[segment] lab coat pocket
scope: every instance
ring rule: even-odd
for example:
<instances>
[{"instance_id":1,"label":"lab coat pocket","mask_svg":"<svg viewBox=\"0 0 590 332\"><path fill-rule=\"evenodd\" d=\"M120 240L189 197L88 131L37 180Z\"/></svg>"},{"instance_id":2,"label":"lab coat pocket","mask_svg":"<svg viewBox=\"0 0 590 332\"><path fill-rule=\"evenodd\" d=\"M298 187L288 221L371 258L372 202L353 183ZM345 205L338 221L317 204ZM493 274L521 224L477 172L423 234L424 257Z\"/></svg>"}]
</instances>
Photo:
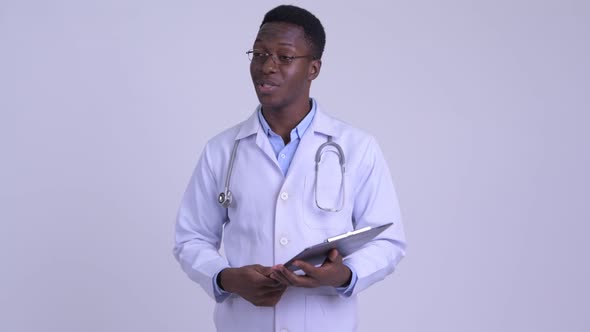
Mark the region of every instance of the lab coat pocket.
<instances>
[{"instance_id":1,"label":"lab coat pocket","mask_svg":"<svg viewBox=\"0 0 590 332\"><path fill-rule=\"evenodd\" d=\"M344 232L352 230L352 214L349 202L344 198L343 203L339 203L338 195L345 195L345 193L340 191L338 183L336 186L318 184L318 196L316 201L315 186L315 181L314 177L307 177L305 180L305 198L303 201L303 219L306 225L312 229L320 229L334 231L329 233L335 235L337 231ZM336 180L333 176L329 181L340 181L340 175ZM337 209L340 211L331 211L328 209Z\"/></svg>"},{"instance_id":2,"label":"lab coat pocket","mask_svg":"<svg viewBox=\"0 0 590 332\"><path fill-rule=\"evenodd\" d=\"M307 295L305 303L305 331L338 331L340 332L355 331L357 327L356 297L344 298L337 295Z\"/></svg>"},{"instance_id":3,"label":"lab coat pocket","mask_svg":"<svg viewBox=\"0 0 590 332\"><path fill-rule=\"evenodd\" d=\"M316 199L315 180L315 176L305 177L305 198L303 201L303 219L306 225L311 229L338 230L344 231L351 222L350 214L347 213L347 206L346 201L340 203L339 195L346 194L340 191L341 176L338 173L337 176L329 175L324 179L320 178L320 182L317 183L317 197ZM331 211L328 209L336 209L340 211Z\"/></svg>"}]
</instances>

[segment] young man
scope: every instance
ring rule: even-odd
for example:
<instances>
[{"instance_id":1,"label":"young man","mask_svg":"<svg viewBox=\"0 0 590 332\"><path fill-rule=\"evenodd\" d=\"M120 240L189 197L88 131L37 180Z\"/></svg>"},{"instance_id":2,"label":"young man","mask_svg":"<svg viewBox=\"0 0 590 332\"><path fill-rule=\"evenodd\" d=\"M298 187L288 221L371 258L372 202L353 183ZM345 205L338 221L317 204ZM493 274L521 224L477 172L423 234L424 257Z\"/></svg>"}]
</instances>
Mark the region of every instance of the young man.
<instances>
[{"instance_id":1,"label":"young man","mask_svg":"<svg viewBox=\"0 0 590 332\"><path fill-rule=\"evenodd\" d=\"M386 163L376 142L371 136L323 113L316 101L309 96L311 83L320 73L325 33L320 21L306 10L292 6L279 6L265 15L251 50L247 52L251 60L250 71L260 104L249 119L211 139L206 145L186 191L177 217L175 256L189 277L200 284L217 303L214 318L218 331L353 331L356 327L356 294L390 274L405 252L405 241L396 195ZM336 235L367 226L376 227L391 222L395 223L363 248L344 258L334 249L319 267L304 262L295 263L304 273L295 274L282 265L303 249ZM224 257L219 253L223 233Z\"/></svg>"}]
</instances>

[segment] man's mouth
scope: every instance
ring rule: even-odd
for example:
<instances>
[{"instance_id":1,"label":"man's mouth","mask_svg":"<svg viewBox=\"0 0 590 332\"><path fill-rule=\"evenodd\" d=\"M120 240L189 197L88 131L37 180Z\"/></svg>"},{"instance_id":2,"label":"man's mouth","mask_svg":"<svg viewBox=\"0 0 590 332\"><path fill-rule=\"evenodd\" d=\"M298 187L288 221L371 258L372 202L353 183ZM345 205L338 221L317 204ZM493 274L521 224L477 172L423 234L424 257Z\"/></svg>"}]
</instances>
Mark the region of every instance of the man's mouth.
<instances>
[{"instance_id":1,"label":"man's mouth","mask_svg":"<svg viewBox=\"0 0 590 332\"><path fill-rule=\"evenodd\" d=\"M279 85L271 81L264 80L260 80L255 82L258 89L261 93L269 93L273 91L277 88L279 87Z\"/></svg>"}]
</instances>

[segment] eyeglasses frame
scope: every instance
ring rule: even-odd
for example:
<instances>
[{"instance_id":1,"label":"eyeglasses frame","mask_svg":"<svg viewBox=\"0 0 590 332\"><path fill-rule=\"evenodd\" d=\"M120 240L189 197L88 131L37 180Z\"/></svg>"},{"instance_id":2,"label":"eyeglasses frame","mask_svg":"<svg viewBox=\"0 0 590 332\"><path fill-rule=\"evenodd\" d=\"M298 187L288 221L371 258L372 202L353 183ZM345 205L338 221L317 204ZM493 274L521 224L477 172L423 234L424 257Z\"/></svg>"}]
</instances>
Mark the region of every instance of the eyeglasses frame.
<instances>
[{"instance_id":1,"label":"eyeglasses frame","mask_svg":"<svg viewBox=\"0 0 590 332\"><path fill-rule=\"evenodd\" d=\"M291 56L283 56L288 59L288 63L283 63L278 59L278 55L271 53L267 52L263 52L259 50L255 49L253 49L246 52L246 53L250 61L253 62L255 61L254 52L261 53L264 59L260 59L261 63L265 63L269 56L270 57L275 65L288 65L292 64L293 60L301 58L312 58L312 60L317 60L319 59L315 56L311 55Z\"/></svg>"}]
</instances>

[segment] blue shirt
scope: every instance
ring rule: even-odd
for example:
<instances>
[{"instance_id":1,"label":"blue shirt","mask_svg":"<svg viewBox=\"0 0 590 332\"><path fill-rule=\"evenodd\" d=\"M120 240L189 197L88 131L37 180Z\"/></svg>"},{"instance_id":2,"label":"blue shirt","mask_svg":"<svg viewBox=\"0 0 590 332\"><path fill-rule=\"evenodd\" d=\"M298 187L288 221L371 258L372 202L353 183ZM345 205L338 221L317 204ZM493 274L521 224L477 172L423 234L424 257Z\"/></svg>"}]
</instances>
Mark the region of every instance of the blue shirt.
<instances>
[{"instance_id":1,"label":"blue shirt","mask_svg":"<svg viewBox=\"0 0 590 332\"><path fill-rule=\"evenodd\" d=\"M311 98L312 106L310 111L290 133L290 142L285 145L283 138L279 135L273 132L263 115L261 106L257 111L259 120L264 132L268 138L275 153L278 163L283 175L286 175L301 139L311 123L316 113L317 109L316 101ZM346 287L335 288L341 295L350 296L358 279L357 275L353 268L347 265L352 272L351 283ZM217 283L217 277L220 271L214 275L213 279L214 289L216 297L221 297L228 296L229 293L221 289Z\"/></svg>"},{"instance_id":2,"label":"blue shirt","mask_svg":"<svg viewBox=\"0 0 590 332\"><path fill-rule=\"evenodd\" d=\"M259 120L264 132L268 138L275 153L279 165L283 174L286 175L290 164L294 156L300 141L315 116L316 110L316 103L312 98L312 107L310 111L290 133L290 141L286 146L283 139L284 138L273 132L263 115L260 107L257 113Z\"/></svg>"}]
</instances>

